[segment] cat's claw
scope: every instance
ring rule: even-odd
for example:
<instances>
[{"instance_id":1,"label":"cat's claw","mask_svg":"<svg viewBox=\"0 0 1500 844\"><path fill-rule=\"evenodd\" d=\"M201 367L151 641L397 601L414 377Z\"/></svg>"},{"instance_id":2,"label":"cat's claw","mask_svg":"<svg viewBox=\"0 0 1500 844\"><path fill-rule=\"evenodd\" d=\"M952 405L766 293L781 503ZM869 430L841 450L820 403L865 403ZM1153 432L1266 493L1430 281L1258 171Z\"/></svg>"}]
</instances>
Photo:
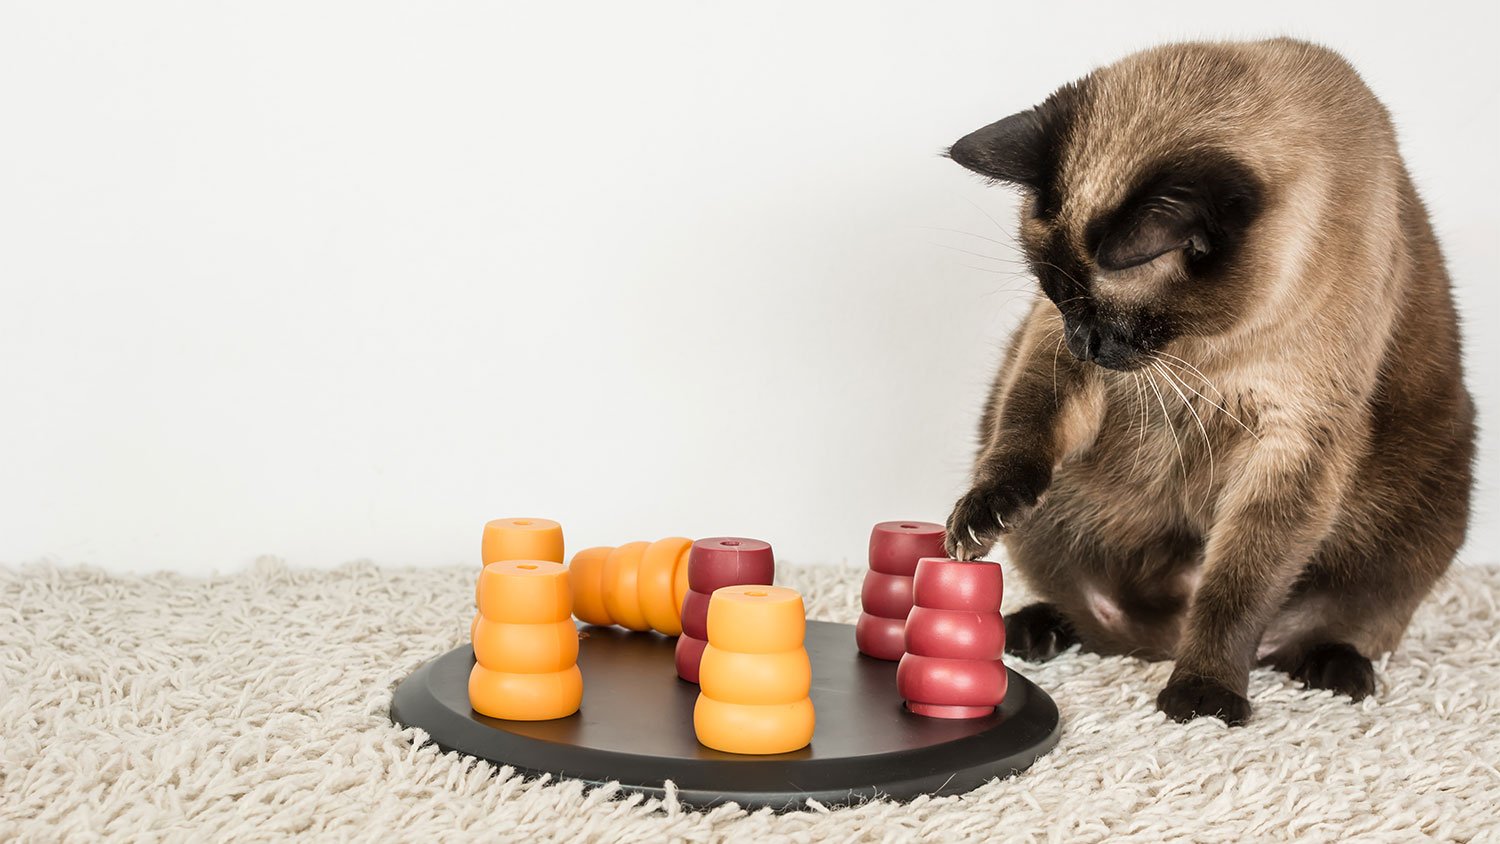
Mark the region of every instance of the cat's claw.
<instances>
[{"instance_id":1,"label":"cat's claw","mask_svg":"<svg viewBox=\"0 0 1500 844\"><path fill-rule=\"evenodd\" d=\"M945 548L952 558L964 560L980 558L989 552L1003 534L1010 532L1024 515L1036 506L1050 479L1050 473L1042 471L1009 473L999 481L975 486L958 501L948 519Z\"/></svg>"}]
</instances>

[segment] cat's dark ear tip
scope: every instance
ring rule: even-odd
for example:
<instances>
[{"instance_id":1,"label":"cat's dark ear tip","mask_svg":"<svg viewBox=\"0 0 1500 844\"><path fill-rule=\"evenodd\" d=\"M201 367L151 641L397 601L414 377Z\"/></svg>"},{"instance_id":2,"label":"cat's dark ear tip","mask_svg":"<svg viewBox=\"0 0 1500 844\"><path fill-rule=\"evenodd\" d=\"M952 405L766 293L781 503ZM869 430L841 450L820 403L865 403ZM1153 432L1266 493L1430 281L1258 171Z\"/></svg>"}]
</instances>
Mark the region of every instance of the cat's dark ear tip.
<instances>
[{"instance_id":1,"label":"cat's dark ear tip","mask_svg":"<svg viewBox=\"0 0 1500 844\"><path fill-rule=\"evenodd\" d=\"M997 174L985 150L967 137L951 145L941 152L941 156L957 164L967 170L984 178L986 182L993 184L1005 181L1019 182L1015 179L1007 179Z\"/></svg>"},{"instance_id":2,"label":"cat's dark ear tip","mask_svg":"<svg viewBox=\"0 0 1500 844\"><path fill-rule=\"evenodd\" d=\"M960 138L949 147L945 156L959 165L988 179L1034 188L1041 186L1047 140L1044 126L1033 110L1027 110L980 128Z\"/></svg>"}]
</instances>

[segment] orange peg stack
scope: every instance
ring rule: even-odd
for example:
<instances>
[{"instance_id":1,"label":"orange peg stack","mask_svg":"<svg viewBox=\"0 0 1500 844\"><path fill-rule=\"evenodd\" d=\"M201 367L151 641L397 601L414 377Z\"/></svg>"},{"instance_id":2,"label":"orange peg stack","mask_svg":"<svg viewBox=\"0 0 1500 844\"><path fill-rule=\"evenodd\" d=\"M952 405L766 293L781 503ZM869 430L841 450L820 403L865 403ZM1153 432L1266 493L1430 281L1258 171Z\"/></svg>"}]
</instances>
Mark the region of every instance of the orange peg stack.
<instances>
[{"instance_id":1,"label":"orange peg stack","mask_svg":"<svg viewBox=\"0 0 1500 844\"><path fill-rule=\"evenodd\" d=\"M699 742L711 748L731 753L761 755L786 753L805 747L812 739L816 718L810 695L811 666L804 644L806 622L802 598L795 590L758 584L720 587L711 594L707 616L708 641L699 664L700 693L694 710L694 727Z\"/></svg>"},{"instance_id":2,"label":"orange peg stack","mask_svg":"<svg viewBox=\"0 0 1500 844\"><path fill-rule=\"evenodd\" d=\"M573 608L566 567L555 561L521 560L487 564L478 581L479 616L474 625L473 645L476 662L470 674L468 690L471 707L482 715L509 720L547 720L565 717L579 710L583 686L577 663L579 640L571 616Z\"/></svg>"}]
</instances>

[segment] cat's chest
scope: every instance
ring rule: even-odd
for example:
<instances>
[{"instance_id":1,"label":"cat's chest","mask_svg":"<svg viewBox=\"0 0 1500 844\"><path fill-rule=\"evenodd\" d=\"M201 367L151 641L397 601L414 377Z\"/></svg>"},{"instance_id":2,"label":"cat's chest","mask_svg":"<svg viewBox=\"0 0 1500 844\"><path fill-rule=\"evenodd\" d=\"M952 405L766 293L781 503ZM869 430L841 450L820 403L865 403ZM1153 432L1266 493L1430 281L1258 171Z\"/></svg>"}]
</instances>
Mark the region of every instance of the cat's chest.
<instances>
[{"instance_id":1,"label":"cat's chest","mask_svg":"<svg viewBox=\"0 0 1500 844\"><path fill-rule=\"evenodd\" d=\"M1090 447L1061 468L1077 485L1089 487L1081 491L1103 503L1125 504L1147 510L1168 509L1189 521L1207 521L1214 496L1242 461L1255 399L1254 391L1246 388L1215 388L1202 381L1195 386L1186 380L1141 374L1119 379L1106 393L1106 406L1100 428Z\"/></svg>"}]
</instances>

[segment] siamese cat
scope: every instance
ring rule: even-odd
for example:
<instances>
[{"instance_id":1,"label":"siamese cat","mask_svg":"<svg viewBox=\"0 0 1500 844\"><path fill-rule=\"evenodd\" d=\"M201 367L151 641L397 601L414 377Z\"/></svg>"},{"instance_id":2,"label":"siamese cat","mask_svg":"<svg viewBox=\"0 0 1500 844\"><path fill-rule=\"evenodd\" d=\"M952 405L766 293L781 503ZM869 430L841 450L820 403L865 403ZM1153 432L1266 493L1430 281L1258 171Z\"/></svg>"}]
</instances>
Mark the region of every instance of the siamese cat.
<instances>
[{"instance_id":1,"label":"siamese cat","mask_svg":"<svg viewBox=\"0 0 1500 844\"><path fill-rule=\"evenodd\" d=\"M971 489L958 500L947 522L948 551L958 559L976 559L1003 539L1010 561L1042 600L1007 617L1007 650L1029 660L1049 659L1076 642L1093 651L1176 661L1156 706L1177 721L1210 716L1238 725L1249 719L1248 673L1267 663L1314 687L1362 699L1376 688L1371 659L1396 647L1417 605L1449 566L1467 531L1476 415L1463 380L1459 327L1443 257L1401 156L1388 113L1346 61L1318 45L1281 39L1252 43L1183 43L1140 52L1064 86L1039 105L965 135L947 153L964 168L1024 191L1018 242L1043 294L1013 336L983 413Z\"/></svg>"}]
</instances>

